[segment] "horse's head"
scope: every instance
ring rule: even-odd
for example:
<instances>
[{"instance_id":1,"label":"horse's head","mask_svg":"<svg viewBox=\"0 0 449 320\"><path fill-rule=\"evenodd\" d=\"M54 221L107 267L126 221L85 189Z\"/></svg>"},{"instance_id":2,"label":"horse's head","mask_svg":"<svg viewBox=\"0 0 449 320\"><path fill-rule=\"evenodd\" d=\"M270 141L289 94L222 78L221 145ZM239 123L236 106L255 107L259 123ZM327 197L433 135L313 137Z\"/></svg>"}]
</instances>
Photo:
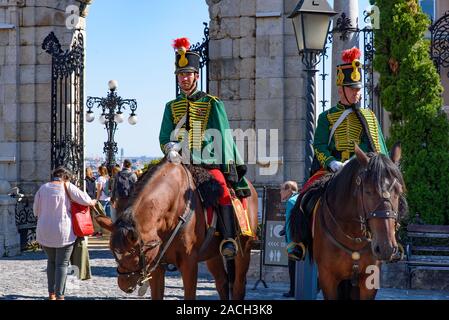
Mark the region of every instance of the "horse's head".
<instances>
[{"instance_id":1,"label":"horse's head","mask_svg":"<svg viewBox=\"0 0 449 320\"><path fill-rule=\"evenodd\" d=\"M109 217L101 217L99 221L97 217L97 222L104 228L111 232L110 243L110 248L117 263L118 285L121 290L127 293L132 293L135 289L141 276L142 268L143 270L140 253L140 246L138 237L131 211L125 211L117 220L114 224Z\"/></svg>"},{"instance_id":2,"label":"horse's head","mask_svg":"<svg viewBox=\"0 0 449 320\"><path fill-rule=\"evenodd\" d=\"M405 213L406 203L402 195L405 191L404 181L401 173L397 165L387 157L381 154L365 154L356 144L355 149L356 158L360 165L360 169L355 177L355 186L358 196L360 214L363 226L372 237L371 246L373 254L380 260L391 261L399 252L398 244L396 240L396 232L399 226L399 222L402 213ZM391 154L398 154L398 151Z\"/></svg>"}]
</instances>

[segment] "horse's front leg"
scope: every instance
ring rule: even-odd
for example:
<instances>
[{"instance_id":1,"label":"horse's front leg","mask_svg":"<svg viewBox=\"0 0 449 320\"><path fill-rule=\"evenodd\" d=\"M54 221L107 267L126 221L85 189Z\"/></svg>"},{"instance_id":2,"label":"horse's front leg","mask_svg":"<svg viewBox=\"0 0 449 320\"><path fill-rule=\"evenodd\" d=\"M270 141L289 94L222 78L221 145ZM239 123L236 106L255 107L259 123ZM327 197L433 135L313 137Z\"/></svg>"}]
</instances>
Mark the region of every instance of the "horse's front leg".
<instances>
[{"instance_id":1,"label":"horse's front leg","mask_svg":"<svg viewBox=\"0 0 449 320\"><path fill-rule=\"evenodd\" d=\"M239 252L235 260L235 280L233 285L232 300L244 300L246 292L246 287L247 273L250 265L251 253L252 239L242 239L243 252Z\"/></svg>"},{"instance_id":2,"label":"horse's front leg","mask_svg":"<svg viewBox=\"0 0 449 320\"><path fill-rule=\"evenodd\" d=\"M214 278L215 280L216 289L219 295L221 300L229 300L229 288L227 280L227 276L226 271L224 267L223 259L220 254L206 261L208 269Z\"/></svg>"},{"instance_id":3,"label":"horse's front leg","mask_svg":"<svg viewBox=\"0 0 449 320\"><path fill-rule=\"evenodd\" d=\"M165 280L165 270L163 267L159 267L151 274L152 278L149 280L152 300L161 300L164 298Z\"/></svg>"},{"instance_id":4,"label":"horse's front leg","mask_svg":"<svg viewBox=\"0 0 449 320\"><path fill-rule=\"evenodd\" d=\"M180 270L182 277L184 288L184 300L196 300L196 292L198 272L198 262L194 259L189 258L183 261L180 266Z\"/></svg>"},{"instance_id":5,"label":"horse's front leg","mask_svg":"<svg viewBox=\"0 0 449 320\"><path fill-rule=\"evenodd\" d=\"M362 300L374 300L377 293L377 290L371 281L367 276L365 276L360 278L359 285L360 292L359 299Z\"/></svg>"},{"instance_id":6,"label":"horse's front leg","mask_svg":"<svg viewBox=\"0 0 449 320\"><path fill-rule=\"evenodd\" d=\"M333 275L329 272L329 268L321 268L318 264L319 280L320 287L323 292L324 299L329 300L337 300L338 298L338 290L337 292L338 285L340 280L337 280L334 275Z\"/></svg>"}]
</instances>

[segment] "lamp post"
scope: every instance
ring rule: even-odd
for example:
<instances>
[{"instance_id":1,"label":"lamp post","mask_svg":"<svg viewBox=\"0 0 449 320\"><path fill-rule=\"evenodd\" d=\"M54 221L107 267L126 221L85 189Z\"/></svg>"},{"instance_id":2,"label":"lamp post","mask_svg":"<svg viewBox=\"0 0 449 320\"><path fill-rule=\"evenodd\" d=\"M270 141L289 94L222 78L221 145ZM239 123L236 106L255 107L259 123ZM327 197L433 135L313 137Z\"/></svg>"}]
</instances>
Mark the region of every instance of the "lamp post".
<instances>
[{"instance_id":1,"label":"lamp post","mask_svg":"<svg viewBox=\"0 0 449 320\"><path fill-rule=\"evenodd\" d=\"M324 49L331 22L331 17L337 14L328 3L326 0L300 0L293 11L288 18L292 19L298 50L307 74L306 85L306 133L304 175L304 182L306 182L309 176L314 154L313 145L315 126L315 112L316 108L315 87L315 76L317 71L316 67L320 61L320 56ZM317 291L317 269L315 263L310 263L307 255L304 261L296 263L295 298L303 300L315 299Z\"/></svg>"},{"instance_id":2,"label":"lamp post","mask_svg":"<svg viewBox=\"0 0 449 320\"><path fill-rule=\"evenodd\" d=\"M288 18L292 19L298 50L303 62L307 76L306 99L307 97L306 112L306 152L304 170L304 180L307 181L312 163L314 153L313 148L313 144L315 124L315 106L316 102L315 93L315 75L318 70L316 68L320 61L320 56L324 49L331 22L331 17L337 14L330 6L326 0L300 0L293 11Z\"/></svg>"},{"instance_id":3,"label":"lamp post","mask_svg":"<svg viewBox=\"0 0 449 320\"><path fill-rule=\"evenodd\" d=\"M123 116L123 110L125 110L128 106L131 112L128 121L131 125L135 125L137 122L137 117L135 113L137 107L137 103L135 99L123 99L117 95L117 81L111 79L108 83L109 91L106 98L94 97L88 97L86 103L88 110L86 113L86 121L90 122L94 121L95 117L92 110L93 107L101 107L102 113L99 119L100 123L105 126L108 136L108 140L104 144L104 148L103 150L106 156L106 165L110 173L113 166L116 164L115 159L115 155L118 151L117 144L114 140L114 138L118 123L122 123L124 121Z\"/></svg>"}]
</instances>

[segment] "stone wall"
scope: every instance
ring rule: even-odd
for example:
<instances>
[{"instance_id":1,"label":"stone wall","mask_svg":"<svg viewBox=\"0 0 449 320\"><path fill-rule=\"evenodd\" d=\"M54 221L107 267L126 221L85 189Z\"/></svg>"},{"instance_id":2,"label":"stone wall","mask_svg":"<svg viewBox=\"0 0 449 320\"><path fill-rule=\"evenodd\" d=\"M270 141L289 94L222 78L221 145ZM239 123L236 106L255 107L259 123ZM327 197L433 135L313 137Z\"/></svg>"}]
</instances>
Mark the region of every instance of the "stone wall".
<instances>
[{"instance_id":1,"label":"stone wall","mask_svg":"<svg viewBox=\"0 0 449 320\"><path fill-rule=\"evenodd\" d=\"M232 0L207 0L210 14L210 91L221 98L225 104L231 127L245 130L253 128L256 130L258 141L263 142L262 133L266 133L267 153L258 154L261 148L257 147L257 152L252 148L253 154L257 154L257 163L249 166L249 178L257 184L278 184L286 180L294 180L302 182L304 161L305 111L304 87L302 65L297 52L293 29L290 19L285 18L293 9L297 1L293 0L242 0L237 3ZM278 130L277 143L279 160L273 159L268 163L264 157L275 150L276 145L270 142L270 129ZM266 174L260 170L268 170L267 165L278 169L272 174ZM245 161L248 161L249 145L245 146Z\"/></svg>"},{"instance_id":2,"label":"stone wall","mask_svg":"<svg viewBox=\"0 0 449 320\"><path fill-rule=\"evenodd\" d=\"M2 0L0 4L0 66L1 70L0 87L0 144L1 156L15 157L17 161L4 176L0 178L8 181L14 186L19 186L24 193L33 193L40 184L48 179L50 174L50 156L51 152L50 135L51 107L51 56L41 48L44 38L52 31L58 38L64 51L69 48L75 33L74 29L67 28L66 23L67 16L66 9L68 5L80 5L80 1L70 0L61 1L47 0L30 0L24 1ZM80 18L77 27L84 31L85 18Z\"/></svg>"},{"instance_id":3,"label":"stone wall","mask_svg":"<svg viewBox=\"0 0 449 320\"><path fill-rule=\"evenodd\" d=\"M80 17L75 28L67 28L66 21L69 14L65 12L69 5L76 5L85 13L85 5L92 0L0 0L0 187L0 256L20 253L20 242L15 224L14 206L15 201L8 196L11 187L19 187L21 193L32 195L42 183L48 181L50 176L51 156L51 56L42 49L42 43L51 31L58 37L63 50L69 49L78 28L84 33L85 27L85 18Z\"/></svg>"}]
</instances>

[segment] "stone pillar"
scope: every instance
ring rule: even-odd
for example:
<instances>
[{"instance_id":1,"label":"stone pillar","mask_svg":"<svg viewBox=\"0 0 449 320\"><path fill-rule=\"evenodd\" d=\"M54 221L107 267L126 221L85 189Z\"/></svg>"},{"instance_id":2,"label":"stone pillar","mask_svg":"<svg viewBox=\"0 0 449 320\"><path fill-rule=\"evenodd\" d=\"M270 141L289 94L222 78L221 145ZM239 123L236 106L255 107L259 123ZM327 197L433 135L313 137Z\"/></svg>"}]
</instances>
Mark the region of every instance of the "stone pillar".
<instances>
[{"instance_id":1,"label":"stone pillar","mask_svg":"<svg viewBox=\"0 0 449 320\"><path fill-rule=\"evenodd\" d=\"M264 184L281 184L284 178L284 162L286 158L285 150L283 146L284 136L285 89L284 48L284 34L283 1L256 0L256 29L256 38L255 81L256 85L255 100L256 105L255 116L255 127L258 134L257 159L258 169L256 174L258 182ZM267 158L274 148L278 151L272 159ZM274 144L269 141L273 134L277 135ZM267 137L264 145L264 137Z\"/></svg>"},{"instance_id":2,"label":"stone pillar","mask_svg":"<svg viewBox=\"0 0 449 320\"><path fill-rule=\"evenodd\" d=\"M447 12L449 11L449 2L445 0L436 0L435 3L435 13L436 13L434 22L440 18Z\"/></svg>"},{"instance_id":3,"label":"stone pillar","mask_svg":"<svg viewBox=\"0 0 449 320\"><path fill-rule=\"evenodd\" d=\"M359 38L357 33L351 32L343 33L335 32L333 36L332 51L332 60L331 71L332 75L331 80L332 93L331 102L331 106L334 106L339 100L337 91L336 80L336 72L334 72L336 66L342 63L341 55L344 50L354 47L354 46L359 47ZM359 28L358 19L359 11L358 0L334 0L334 11L339 12L333 19L333 29L337 28L340 24L336 22L340 19L343 26L354 28Z\"/></svg>"},{"instance_id":4,"label":"stone pillar","mask_svg":"<svg viewBox=\"0 0 449 320\"><path fill-rule=\"evenodd\" d=\"M10 257L20 254L20 237L15 222L15 208L16 200L10 197L8 194L11 190L11 185L6 181L0 179L0 258L6 256ZM9 170L11 166L15 164L15 159L8 157L0 157L0 174L4 175L4 172Z\"/></svg>"},{"instance_id":5,"label":"stone pillar","mask_svg":"<svg viewBox=\"0 0 449 320\"><path fill-rule=\"evenodd\" d=\"M304 71L298 54L291 20L286 18L298 1L292 0L242 0L236 5L234 0L207 0L210 14L210 92L224 100L231 128L242 130L238 141L252 139L253 143L245 143L245 162L249 163L248 178L259 185L277 185L286 180L303 181L304 145Z\"/></svg>"}]
</instances>

